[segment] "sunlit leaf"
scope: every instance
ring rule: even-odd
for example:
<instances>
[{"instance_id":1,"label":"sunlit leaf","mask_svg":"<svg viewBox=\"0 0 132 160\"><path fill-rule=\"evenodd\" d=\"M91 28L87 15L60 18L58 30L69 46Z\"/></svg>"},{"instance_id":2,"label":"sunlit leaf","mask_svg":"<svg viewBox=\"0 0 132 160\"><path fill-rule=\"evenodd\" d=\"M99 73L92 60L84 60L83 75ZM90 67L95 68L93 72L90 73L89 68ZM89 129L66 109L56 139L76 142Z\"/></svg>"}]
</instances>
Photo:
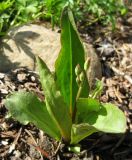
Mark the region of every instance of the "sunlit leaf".
<instances>
[{"instance_id":1,"label":"sunlit leaf","mask_svg":"<svg viewBox=\"0 0 132 160\"><path fill-rule=\"evenodd\" d=\"M45 103L39 100L35 94L23 91L19 91L21 92L16 92L9 96L7 98L5 101L5 105L8 109L13 117L20 122L24 124L26 124L30 122L36 125L36 127L40 128L41 129L52 137L58 140L61 138L60 133L56 125L53 120L50 116L47 110Z\"/></svg>"},{"instance_id":2,"label":"sunlit leaf","mask_svg":"<svg viewBox=\"0 0 132 160\"><path fill-rule=\"evenodd\" d=\"M68 107L64 102L63 97L61 95L60 91L58 89L53 76L49 70L44 62L38 56L37 61L38 67L40 78L40 79L44 92L46 104L47 109L54 120L61 133L62 136L65 141L70 141L71 131L71 124L72 126L71 118L69 112Z\"/></svg>"},{"instance_id":3,"label":"sunlit leaf","mask_svg":"<svg viewBox=\"0 0 132 160\"><path fill-rule=\"evenodd\" d=\"M103 132L114 133L124 133L126 129L126 118L124 114L119 108L112 104L108 103L104 104L102 104L102 108L98 111L100 112L96 112L87 116L86 120L85 118L85 124L86 122L90 125L94 127L98 130Z\"/></svg>"},{"instance_id":4,"label":"sunlit leaf","mask_svg":"<svg viewBox=\"0 0 132 160\"><path fill-rule=\"evenodd\" d=\"M95 128L91 126L86 123L81 123L83 124L74 124L72 125L71 138L71 144L76 144L82 140L83 139L92 134L96 132L98 132Z\"/></svg>"},{"instance_id":5,"label":"sunlit leaf","mask_svg":"<svg viewBox=\"0 0 132 160\"><path fill-rule=\"evenodd\" d=\"M126 118L122 111L112 104L103 104L101 108L98 112L90 112L86 114L79 114L80 117L79 117L82 121L81 120L81 124L73 124L72 128L71 139L71 143L74 144L78 143L80 141L86 137L92 134L93 133L101 131L101 132L112 133L124 133L126 129Z\"/></svg>"},{"instance_id":6,"label":"sunlit leaf","mask_svg":"<svg viewBox=\"0 0 132 160\"><path fill-rule=\"evenodd\" d=\"M74 110L76 97L78 89L78 87L76 81L75 68L77 64L81 64L80 65L83 70L84 62L86 61L84 60L85 54L85 52L82 44L77 31L71 11L66 8L63 12L61 22L61 50L55 65L56 72L57 78L57 83L64 98L64 100L70 108L70 110L71 116ZM82 94L83 92L83 97L87 97L88 95L88 83L85 83L85 87L83 89Z\"/></svg>"},{"instance_id":7,"label":"sunlit leaf","mask_svg":"<svg viewBox=\"0 0 132 160\"><path fill-rule=\"evenodd\" d=\"M80 98L77 100L77 104L76 102L78 112L82 112L80 113L84 112L97 111L99 111L101 107L101 105L98 100L91 98Z\"/></svg>"}]
</instances>

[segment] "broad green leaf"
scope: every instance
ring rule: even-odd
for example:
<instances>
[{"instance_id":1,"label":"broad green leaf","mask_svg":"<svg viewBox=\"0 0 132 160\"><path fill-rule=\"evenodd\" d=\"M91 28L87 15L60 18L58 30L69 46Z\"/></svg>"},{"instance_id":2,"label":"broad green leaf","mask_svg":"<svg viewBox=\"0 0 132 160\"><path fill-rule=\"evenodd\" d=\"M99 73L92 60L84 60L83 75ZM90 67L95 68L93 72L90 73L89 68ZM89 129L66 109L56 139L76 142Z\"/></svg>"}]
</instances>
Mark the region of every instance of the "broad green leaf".
<instances>
[{"instance_id":1,"label":"broad green leaf","mask_svg":"<svg viewBox=\"0 0 132 160\"><path fill-rule=\"evenodd\" d=\"M64 100L69 107L71 115L72 115L74 110L76 97L78 89L78 87L76 81L75 68L77 64L81 64L80 65L83 70L85 59L84 61L85 53L85 52L82 44L77 31L74 21L73 16L71 11L66 8L65 9L63 12L61 22L61 50L59 55L56 61L55 66L56 73L57 79L57 84L59 87L63 97L64 97ZM88 95L88 83L84 83L86 84L83 88L82 95L83 97L87 97Z\"/></svg>"},{"instance_id":2,"label":"broad green leaf","mask_svg":"<svg viewBox=\"0 0 132 160\"><path fill-rule=\"evenodd\" d=\"M83 112L95 111L99 111L101 107L101 105L99 101L95 99L91 98L80 98L77 100L77 104L76 102L78 112L82 113Z\"/></svg>"},{"instance_id":3,"label":"broad green leaf","mask_svg":"<svg viewBox=\"0 0 132 160\"><path fill-rule=\"evenodd\" d=\"M48 112L46 107L45 103L39 100L35 94L23 91L19 91L21 92L16 92L9 96L7 98L5 101L5 105L8 109L13 117L17 119L19 121L24 124L26 124L30 122L34 124L39 128L41 129L52 137L58 140L60 140L61 136L59 131L56 125L51 117Z\"/></svg>"},{"instance_id":4,"label":"broad green leaf","mask_svg":"<svg viewBox=\"0 0 132 160\"><path fill-rule=\"evenodd\" d=\"M54 120L61 133L62 136L65 141L70 141L71 131L71 124L72 126L71 118L69 112L68 107L64 102L63 97L61 95L60 91L58 89L52 74L51 73L44 62L38 57L37 56L37 61L40 78L40 79L44 92L46 104L47 109Z\"/></svg>"},{"instance_id":5,"label":"broad green leaf","mask_svg":"<svg viewBox=\"0 0 132 160\"><path fill-rule=\"evenodd\" d=\"M126 128L126 118L124 114L119 108L112 104L106 103L108 104L102 104L101 109L97 112L91 112L88 114L84 116L85 115L80 114L82 121L82 123L87 123L91 126L92 126L98 130L103 132L114 133L121 133L125 132Z\"/></svg>"},{"instance_id":6,"label":"broad green leaf","mask_svg":"<svg viewBox=\"0 0 132 160\"><path fill-rule=\"evenodd\" d=\"M76 122L80 123L80 122L84 121L85 117L87 118L87 115L91 112L96 112L100 110L101 106L101 105L98 100L91 98L79 98L76 103L77 111L76 118Z\"/></svg>"},{"instance_id":7,"label":"broad green leaf","mask_svg":"<svg viewBox=\"0 0 132 160\"><path fill-rule=\"evenodd\" d=\"M104 104L102 104L102 108L98 111L100 112L95 112L95 113L90 115L89 117L88 115L87 122L98 130L103 132L114 133L124 133L126 129L126 118L124 114L119 108L112 104L108 103Z\"/></svg>"},{"instance_id":8,"label":"broad green leaf","mask_svg":"<svg viewBox=\"0 0 132 160\"><path fill-rule=\"evenodd\" d=\"M76 144L80 142L80 141L88 136L89 136L94 133L97 132L98 132L95 128L91 126L86 123L81 123L83 124L74 124L72 125L71 138L71 144Z\"/></svg>"},{"instance_id":9,"label":"broad green leaf","mask_svg":"<svg viewBox=\"0 0 132 160\"><path fill-rule=\"evenodd\" d=\"M109 133L124 133L126 129L126 118L123 112L114 105L112 104L103 104L101 108L98 112L91 112L88 114L79 114L80 118L82 121L82 123L80 124L73 124L72 128L71 137L71 144L75 144L82 140L84 138L90 135L95 132L100 132L98 131Z\"/></svg>"}]
</instances>

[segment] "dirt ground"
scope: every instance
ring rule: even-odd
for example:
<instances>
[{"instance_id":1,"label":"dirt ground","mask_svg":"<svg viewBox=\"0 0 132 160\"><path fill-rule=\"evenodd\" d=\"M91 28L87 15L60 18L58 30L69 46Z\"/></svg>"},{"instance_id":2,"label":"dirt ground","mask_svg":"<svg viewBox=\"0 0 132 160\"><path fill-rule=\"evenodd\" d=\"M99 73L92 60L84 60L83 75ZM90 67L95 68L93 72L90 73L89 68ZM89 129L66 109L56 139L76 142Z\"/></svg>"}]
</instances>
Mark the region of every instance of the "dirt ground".
<instances>
[{"instance_id":1,"label":"dirt ground","mask_svg":"<svg viewBox=\"0 0 132 160\"><path fill-rule=\"evenodd\" d=\"M18 69L11 72L12 73L4 74L0 73L0 141L0 160L41 160L45 159L58 160L132 160L132 9L127 16L123 18L119 18L117 24L116 29L113 33L109 27L102 27L102 25L96 24L92 26L86 26L85 22L79 26L79 30L83 39L87 42L93 44L96 50L101 62L102 66L102 80L104 84L104 89L100 99L103 102L110 102L117 105L125 114L127 118L127 129L126 133L121 135L109 134L97 133L99 134L94 134L81 142L81 152L78 154L73 153L68 151L66 146L55 141L31 124L24 126L10 117L9 116L3 102L4 99L10 92L20 90L34 91L39 97L43 98L43 96L38 76L37 74L24 68Z\"/></svg>"}]
</instances>

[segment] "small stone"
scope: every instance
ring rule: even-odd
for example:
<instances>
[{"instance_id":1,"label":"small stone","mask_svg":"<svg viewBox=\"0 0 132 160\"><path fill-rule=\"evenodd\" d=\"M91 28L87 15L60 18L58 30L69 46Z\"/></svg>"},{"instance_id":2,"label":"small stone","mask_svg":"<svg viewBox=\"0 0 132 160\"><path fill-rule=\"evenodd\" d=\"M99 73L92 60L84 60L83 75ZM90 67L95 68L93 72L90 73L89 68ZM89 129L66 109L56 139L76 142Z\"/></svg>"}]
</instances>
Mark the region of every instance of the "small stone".
<instances>
[{"instance_id":1,"label":"small stone","mask_svg":"<svg viewBox=\"0 0 132 160\"><path fill-rule=\"evenodd\" d=\"M13 92L14 91L16 90L16 86L14 84L12 87Z\"/></svg>"},{"instance_id":2,"label":"small stone","mask_svg":"<svg viewBox=\"0 0 132 160\"><path fill-rule=\"evenodd\" d=\"M21 154L22 153L18 150L15 150L14 152L15 158L20 158Z\"/></svg>"},{"instance_id":3,"label":"small stone","mask_svg":"<svg viewBox=\"0 0 132 160\"><path fill-rule=\"evenodd\" d=\"M20 73L22 74L17 74L17 78L19 82L24 82L26 79L26 74L24 73Z\"/></svg>"},{"instance_id":4,"label":"small stone","mask_svg":"<svg viewBox=\"0 0 132 160\"><path fill-rule=\"evenodd\" d=\"M6 141L1 141L1 144L5 146L6 145L8 145L8 142Z\"/></svg>"},{"instance_id":5,"label":"small stone","mask_svg":"<svg viewBox=\"0 0 132 160\"><path fill-rule=\"evenodd\" d=\"M102 57L102 60L105 61L106 61L106 57Z\"/></svg>"},{"instance_id":6,"label":"small stone","mask_svg":"<svg viewBox=\"0 0 132 160\"><path fill-rule=\"evenodd\" d=\"M0 92L3 94L8 94L8 91L4 89L0 89Z\"/></svg>"},{"instance_id":7,"label":"small stone","mask_svg":"<svg viewBox=\"0 0 132 160\"><path fill-rule=\"evenodd\" d=\"M34 82L35 82L36 78L33 76L31 76L31 81Z\"/></svg>"},{"instance_id":8,"label":"small stone","mask_svg":"<svg viewBox=\"0 0 132 160\"><path fill-rule=\"evenodd\" d=\"M6 76L5 75L4 73L0 73L0 79L2 79Z\"/></svg>"}]
</instances>

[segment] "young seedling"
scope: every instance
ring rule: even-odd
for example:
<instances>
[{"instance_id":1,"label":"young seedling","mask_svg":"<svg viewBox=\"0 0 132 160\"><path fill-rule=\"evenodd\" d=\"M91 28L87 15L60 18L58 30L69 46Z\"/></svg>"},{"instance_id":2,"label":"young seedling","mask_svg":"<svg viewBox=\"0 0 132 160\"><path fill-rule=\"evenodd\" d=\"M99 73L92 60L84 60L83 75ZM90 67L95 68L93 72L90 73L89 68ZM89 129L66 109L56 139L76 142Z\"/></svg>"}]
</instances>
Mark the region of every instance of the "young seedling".
<instances>
[{"instance_id":1,"label":"young seedling","mask_svg":"<svg viewBox=\"0 0 132 160\"><path fill-rule=\"evenodd\" d=\"M57 140L63 139L65 143L74 145L79 143L81 140L95 132L120 133L124 133L126 129L126 120L125 116L121 110L113 104L105 103L107 104L101 103L96 99L95 99L102 89L101 85L97 85L100 86L92 92L89 91L89 86L85 71L89 68L90 63L90 59L85 60L85 52L75 25L72 13L70 9L65 8L62 14L61 23L61 50L55 64L55 69L56 79L52 74L42 59L38 57L36 58L41 82L45 97L44 101L40 100L34 93L22 91L17 92L13 93L7 97L5 101L5 105L8 109L13 117L14 117L19 121L24 124L31 122L46 133ZM71 150L75 150L75 148L71 148ZM76 150L79 150L78 146Z\"/></svg>"}]
</instances>

